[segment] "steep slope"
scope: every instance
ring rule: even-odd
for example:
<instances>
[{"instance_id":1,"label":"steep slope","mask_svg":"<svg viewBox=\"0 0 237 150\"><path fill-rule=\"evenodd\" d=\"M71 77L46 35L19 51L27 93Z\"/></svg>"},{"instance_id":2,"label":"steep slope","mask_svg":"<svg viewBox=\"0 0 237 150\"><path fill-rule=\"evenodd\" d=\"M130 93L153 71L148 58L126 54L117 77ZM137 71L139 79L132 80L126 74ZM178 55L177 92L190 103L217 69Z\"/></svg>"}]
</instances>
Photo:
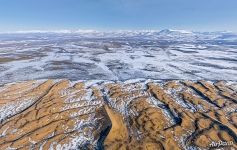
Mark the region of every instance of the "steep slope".
<instances>
[{"instance_id":1,"label":"steep slope","mask_svg":"<svg viewBox=\"0 0 237 150\"><path fill-rule=\"evenodd\" d=\"M38 81L27 81L18 83L6 84L0 88L0 117L1 121L0 128L0 149L145 149L149 150L164 149L188 149L231 148L237 148L237 82L232 82L220 81L216 82L204 81L165 81L143 80L130 80L122 82L106 81L85 81L71 82L67 80L42 80Z\"/></svg>"}]
</instances>

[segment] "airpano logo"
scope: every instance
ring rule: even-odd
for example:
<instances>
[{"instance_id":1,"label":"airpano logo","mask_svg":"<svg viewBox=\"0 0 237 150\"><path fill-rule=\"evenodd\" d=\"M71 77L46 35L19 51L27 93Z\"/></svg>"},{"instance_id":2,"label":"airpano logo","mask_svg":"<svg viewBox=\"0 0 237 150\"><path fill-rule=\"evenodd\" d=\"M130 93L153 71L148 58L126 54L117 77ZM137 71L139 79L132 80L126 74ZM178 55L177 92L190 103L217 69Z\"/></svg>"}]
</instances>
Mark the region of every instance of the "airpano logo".
<instances>
[{"instance_id":1,"label":"airpano logo","mask_svg":"<svg viewBox=\"0 0 237 150\"><path fill-rule=\"evenodd\" d=\"M218 148L221 147L225 147L234 145L234 142L232 141L222 141L214 142L214 141L210 143L210 147L214 147Z\"/></svg>"}]
</instances>

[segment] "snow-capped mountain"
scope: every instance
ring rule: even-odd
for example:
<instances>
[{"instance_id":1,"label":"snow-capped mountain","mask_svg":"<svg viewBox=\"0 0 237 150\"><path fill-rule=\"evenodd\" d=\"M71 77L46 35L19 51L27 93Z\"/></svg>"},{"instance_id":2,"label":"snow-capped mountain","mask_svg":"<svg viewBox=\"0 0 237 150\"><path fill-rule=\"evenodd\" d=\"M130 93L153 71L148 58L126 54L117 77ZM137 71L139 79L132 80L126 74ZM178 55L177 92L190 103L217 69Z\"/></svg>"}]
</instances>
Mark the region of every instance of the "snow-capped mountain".
<instances>
[{"instance_id":1,"label":"snow-capped mountain","mask_svg":"<svg viewBox=\"0 0 237 150\"><path fill-rule=\"evenodd\" d=\"M7 32L3 34L16 34L20 35L29 34L37 35L46 34L51 34L64 35L77 36L91 38L121 38L125 37L126 38L131 37L135 37L143 39L158 39L175 40L179 40L177 41L184 40L189 40L187 41L198 39L200 40L205 39L232 39L237 37L237 34L232 32L222 32L224 31L218 32L196 32L185 30L181 30L166 29L162 30L126 30L110 31L106 31L86 30L35 30L21 31L11 32ZM0 34L1 35L4 33Z\"/></svg>"}]
</instances>

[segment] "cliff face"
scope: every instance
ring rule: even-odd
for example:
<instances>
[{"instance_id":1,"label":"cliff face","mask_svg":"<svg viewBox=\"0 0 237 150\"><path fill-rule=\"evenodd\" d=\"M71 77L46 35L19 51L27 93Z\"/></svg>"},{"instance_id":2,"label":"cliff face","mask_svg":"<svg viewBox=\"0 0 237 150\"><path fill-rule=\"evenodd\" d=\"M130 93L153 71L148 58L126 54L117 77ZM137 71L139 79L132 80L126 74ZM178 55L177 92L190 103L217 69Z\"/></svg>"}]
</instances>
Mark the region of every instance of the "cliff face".
<instances>
[{"instance_id":1,"label":"cliff face","mask_svg":"<svg viewBox=\"0 0 237 150\"><path fill-rule=\"evenodd\" d=\"M0 149L105 149L165 149L169 150L182 149L193 149L197 148L206 149L219 146L215 143L222 142L228 143L222 146L225 148L229 147L237 148L237 83L221 81L217 82L201 81L164 81L142 80L132 80L123 82L103 81L85 81L71 82L67 80L42 80L38 81L29 81L18 83L6 84L0 88Z\"/></svg>"}]
</instances>

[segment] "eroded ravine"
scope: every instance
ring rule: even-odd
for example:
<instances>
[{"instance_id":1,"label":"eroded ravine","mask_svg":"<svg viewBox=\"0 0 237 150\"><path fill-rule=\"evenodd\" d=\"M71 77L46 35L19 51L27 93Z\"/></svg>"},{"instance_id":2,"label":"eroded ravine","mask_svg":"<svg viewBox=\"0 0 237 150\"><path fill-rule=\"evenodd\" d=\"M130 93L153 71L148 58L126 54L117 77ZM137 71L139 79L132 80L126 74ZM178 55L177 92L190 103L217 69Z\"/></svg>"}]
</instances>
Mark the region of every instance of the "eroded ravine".
<instances>
[{"instance_id":1,"label":"eroded ravine","mask_svg":"<svg viewBox=\"0 0 237 150\"><path fill-rule=\"evenodd\" d=\"M237 148L237 82L232 82L220 81L216 82L204 81L164 81L142 80L131 80L123 82L107 81L85 81L71 82L67 80L42 80L38 81L27 81L18 83L6 84L0 88L0 117L1 121L0 128L0 149L113 149L168 149L204 149L217 148L216 142L226 142L218 148Z\"/></svg>"}]
</instances>

